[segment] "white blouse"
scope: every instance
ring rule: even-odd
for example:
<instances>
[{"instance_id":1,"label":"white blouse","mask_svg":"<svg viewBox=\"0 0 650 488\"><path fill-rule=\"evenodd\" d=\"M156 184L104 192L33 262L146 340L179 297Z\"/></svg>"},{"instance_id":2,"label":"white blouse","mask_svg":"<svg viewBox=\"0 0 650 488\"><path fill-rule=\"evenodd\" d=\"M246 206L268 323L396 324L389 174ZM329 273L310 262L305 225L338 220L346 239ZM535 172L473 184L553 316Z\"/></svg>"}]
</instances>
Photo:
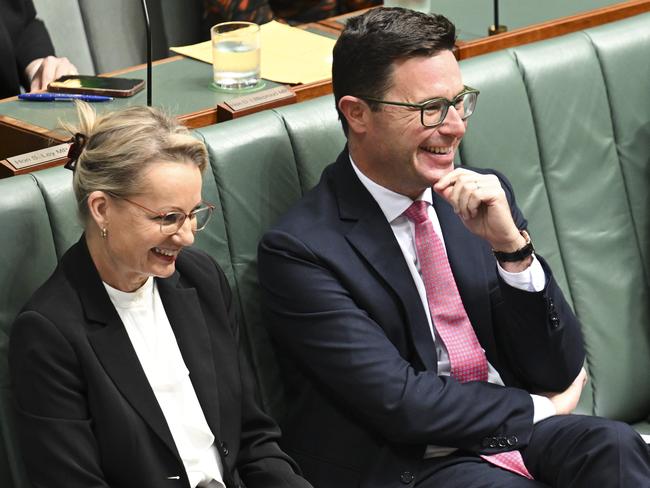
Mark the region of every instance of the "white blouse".
<instances>
[{"instance_id":1,"label":"white blouse","mask_svg":"<svg viewBox=\"0 0 650 488\"><path fill-rule=\"evenodd\" d=\"M186 367L164 308L154 278L150 277L143 286L134 292L123 292L104 283L105 288L123 323L133 346L166 420L186 471L191 487L205 486L225 488L223 481L223 469L217 449L214 444L215 438L208 425L192 384Z\"/></svg>"}]
</instances>

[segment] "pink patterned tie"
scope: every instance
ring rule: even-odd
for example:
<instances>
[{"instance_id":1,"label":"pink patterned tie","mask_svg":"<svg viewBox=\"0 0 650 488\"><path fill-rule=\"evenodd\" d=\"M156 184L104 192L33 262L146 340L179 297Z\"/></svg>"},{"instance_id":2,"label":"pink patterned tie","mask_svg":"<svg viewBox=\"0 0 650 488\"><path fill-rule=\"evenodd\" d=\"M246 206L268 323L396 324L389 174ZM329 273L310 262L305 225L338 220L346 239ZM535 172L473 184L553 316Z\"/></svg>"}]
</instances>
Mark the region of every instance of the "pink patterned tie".
<instances>
[{"instance_id":1,"label":"pink patterned tie","mask_svg":"<svg viewBox=\"0 0 650 488\"><path fill-rule=\"evenodd\" d=\"M488 381L488 364L484 353L462 303L442 242L435 232L427 214L428 202L416 200L403 214L415 224L415 238L416 250L424 283L432 321L448 352L451 366L451 375L461 382L474 381ZM493 464L531 479L533 479L524 464L520 451L515 450L493 455L482 455L481 457Z\"/></svg>"}]
</instances>

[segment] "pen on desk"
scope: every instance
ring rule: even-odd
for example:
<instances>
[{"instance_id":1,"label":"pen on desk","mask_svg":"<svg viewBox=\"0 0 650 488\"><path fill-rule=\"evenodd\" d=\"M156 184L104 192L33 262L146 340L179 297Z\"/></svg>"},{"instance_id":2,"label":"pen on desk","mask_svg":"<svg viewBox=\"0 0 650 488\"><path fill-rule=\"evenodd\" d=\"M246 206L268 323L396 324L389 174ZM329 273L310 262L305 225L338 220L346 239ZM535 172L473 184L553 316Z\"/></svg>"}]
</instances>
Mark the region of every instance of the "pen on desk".
<instances>
[{"instance_id":1,"label":"pen on desk","mask_svg":"<svg viewBox=\"0 0 650 488\"><path fill-rule=\"evenodd\" d=\"M101 102L112 101L114 97L100 95L82 94L52 93L27 93L18 95L18 99L29 101L51 102L54 101L70 101L79 100L87 102Z\"/></svg>"}]
</instances>

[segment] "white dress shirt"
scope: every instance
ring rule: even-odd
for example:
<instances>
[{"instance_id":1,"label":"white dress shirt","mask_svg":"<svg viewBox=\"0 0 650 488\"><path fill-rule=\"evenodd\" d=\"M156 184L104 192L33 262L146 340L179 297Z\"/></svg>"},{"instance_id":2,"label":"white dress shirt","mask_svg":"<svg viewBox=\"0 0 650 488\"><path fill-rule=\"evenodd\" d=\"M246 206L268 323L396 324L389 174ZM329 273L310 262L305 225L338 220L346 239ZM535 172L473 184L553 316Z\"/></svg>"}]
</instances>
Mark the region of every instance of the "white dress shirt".
<instances>
[{"instance_id":1,"label":"white dress shirt","mask_svg":"<svg viewBox=\"0 0 650 488\"><path fill-rule=\"evenodd\" d=\"M443 342L438 335L432 322L424 283L420 273L415 244L415 224L402 214L414 203L411 198L388 189L376 183L362 173L350 156L351 164L360 181L376 201L388 222L400 247L420 297L426 315L437 356L438 375L449 376L451 371L449 356ZM526 270L516 273L507 272L497 263L498 273L508 285L526 291L537 292L543 290L546 283L545 273L540 263L533 253L533 262ZM534 424L557 413L550 399L542 396L531 394L534 407ZM438 217L433 206L431 189L427 188L419 199L429 203L428 214L434 229L444 246L444 238ZM443 456L452 452L456 449L437 446L428 446L425 457ZM504 384L497 370L488 361L488 382L504 386Z\"/></svg>"},{"instance_id":2,"label":"white dress shirt","mask_svg":"<svg viewBox=\"0 0 650 488\"><path fill-rule=\"evenodd\" d=\"M105 288L123 323L136 353L163 413L185 468L191 487L206 486L217 488L225 488L223 481L223 470L220 457L214 443L215 438L208 425L189 377L189 372L185 364L158 292L155 280L151 276L140 289L129 293L118 290L104 283Z\"/></svg>"}]
</instances>

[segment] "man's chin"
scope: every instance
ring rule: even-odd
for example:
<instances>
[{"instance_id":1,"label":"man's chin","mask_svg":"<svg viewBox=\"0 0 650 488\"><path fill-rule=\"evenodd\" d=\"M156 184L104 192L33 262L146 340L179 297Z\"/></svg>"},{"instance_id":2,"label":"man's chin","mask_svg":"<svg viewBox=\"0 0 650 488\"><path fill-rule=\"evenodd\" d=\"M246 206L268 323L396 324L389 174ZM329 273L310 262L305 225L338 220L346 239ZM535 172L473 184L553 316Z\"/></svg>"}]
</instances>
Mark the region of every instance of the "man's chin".
<instances>
[{"instance_id":1,"label":"man's chin","mask_svg":"<svg viewBox=\"0 0 650 488\"><path fill-rule=\"evenodd\" d=\"M454 170L453 157L447 161L436 161L437 164L431 164L431 161L426 161L427 164L423 165L421 174L423 175L430 186L434 185L439 180Z\"/></svg>"}]
</instances>

